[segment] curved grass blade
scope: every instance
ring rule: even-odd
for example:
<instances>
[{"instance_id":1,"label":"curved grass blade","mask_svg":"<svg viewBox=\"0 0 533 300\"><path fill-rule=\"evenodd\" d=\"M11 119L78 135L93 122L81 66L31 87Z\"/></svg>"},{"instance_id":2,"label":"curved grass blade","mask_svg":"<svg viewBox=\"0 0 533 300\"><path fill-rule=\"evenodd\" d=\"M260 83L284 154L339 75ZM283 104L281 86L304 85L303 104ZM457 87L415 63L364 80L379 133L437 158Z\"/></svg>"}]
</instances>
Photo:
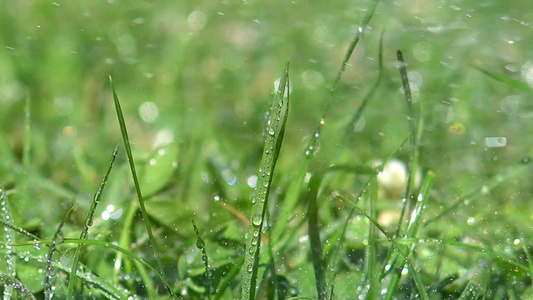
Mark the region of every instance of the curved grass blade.
<instances>
[{"instance_id":1,"label":"curved grass blade","mask_svg":"<svg viewBox=\"0 0 533 300\"><path fill-rule=\"evenodd\" d=\"M268 115L265 131L265 144L262 158L258 173L258 181L252 199L252 210L246 246L243 280L242 283L241 299L244 300L254 299L256 287L262 227L265 216L274 170L281 147L288 115L289 103L289 64L287 63L284 73L281 79Z\"/></svg>"},{"instance_id":2,"label":"curved grass blade","mask_svg":"<svg viewBox=\"0 0 533 300\"><path fill-rule=\"evenodd\" d=\"M418 137L412 98L409 82L406 69L406 64L403 58L403 53L399 50L397 52L397 57L402 83L403 90L407 104L407 117L409 129L409 152L408 175L406 189L404 197L404 203L400 215L397 228L395 233L395 237L398 237L403 228L402 224L407 209L412 203L412 190L414 185L418 159ZM419 129L421 129L420 125Z\"/></svg>"},{"instance_id":3,"label":"curved grass blade","mask_svg":"<svg viewBox=\"0 0 533 300\"><path fill-rule=\"evenodd\" d=\"M308 229L311 252L311 256L313 263L318 299L323 300L327 299L327 285L325 277L325 270L323 256L322 246L320 238L320 230L318 222L318 211L317 200L319 188L322 180L320 173L315 173L311 178L309 184L309 190L307 194L308 204Z\"/></svg>"},{"instance_id":4,"label":"curved grass blade","mask_svg":"<svg viewBox=\"0 0 533 300\"><path fill-rule=\"evenodd\" d=\"M47 262L45 270L45 279L44 298L47 300L51 300L53 296L51 280L53 276L53 256L56 251L58 244L62 243L62 229L65 223L68 219L72 211L74 210L75 206L73 205L67 212L56 230L50 245L48 253L46 259Z\"/></svg>"},{"instance_id":5,"label":"curved grass blade","mask_svg":"<svg viewBox=\"0 0 533 300\"><path fill-rule=\"evenodd\" d=\"M366 95L355 113L350 121L347 125L345 131L345 135L343 141L348 140L353 134L353 127L360 119L365 109L377 90L382 80L383 76L383 41L384 31L382 31L380 38L378 54L378 77L374 84Z\"/></svg>"},{"instance_id":6,"label":"curved grass blade","mask_svg":"<svg viewBox=\"0 0 533 300\"><path fill-rule=\"evenodd\" d=\"M0 250L5 251L5 256L1 266L5 273L8 278L15 277L16 275L16 264L15 254L12 246L15 242L15 238L13 234L14 230L11 229L11 227L5 227L0 236L0 240L2 243ZM11 213L10 204L5 192L4 187L0 181L0 220L8 224L13 224L13 218ZM4 299L10 299L14 286L6 283L4 283L4 294L3 292Z\"/></svg>"},{"instance_id":7,"label":"curved grass blade","mask_svg":"<svg viewBox=\"0 0 533 300\"><path fill-rule=\"evenodd\" d=\"M352 40L346 53L344 59L335 79L332 87L332 91L335 91L338 84L345 70L345 68L355 48L359 41L363 36L365 30L373 16L373 15L380 0L374 0L371 6L368 10L368 13L363 21L360 25L359 29L356 34Z\"/></svg>"},{"instance_id":8,"label":"curved grass blade","mask_svg":"<svg viewBox=\"0 0 533 300\"><path fill-rule=\"evenodd\" d=\"M314 134L307 146L305 152L306 156L308 157L312 154L313 156L316 155L319 149L320 141L319 141L323 125L325 125L325 120L338 85L347 65L350 58L353 53L355 48L360 40L363 36L365 30L373 16L378 4L380 0L374 0L368 10L368 12L364 19L361 23L359 29L352 40L346 52L342 63L333 82L332 86L330 90L330 95L324 105L321 118L317 126Z\"/></svg>"},{"instance_id":9,"label":"curved grass blade","mask_svg":"<svg viewBox=\"0 0 533 300\"><path fill-rule=\"evenodd\" d=\"M193 219L192 221L193 226L197 239L196 246L202 253L202 259L204 264L205 270L205 279L206 287L205 285L207 295L207 299L211 298L212 289L211 284L211 271L209 265L209 263L204 241L201 237L198 229Z\"/></svg>"},{"instance_id":10,"label":"curved grass blade","mask_svg":"<svg viewBox=\"0 0 533 300\"><path fill-rule=\"evenodd\" d=\"M157 263L160 275L165 279L165 283L168 282L159 256L159 251L153 234L149 217L146 210L144 200L141 191L139 182L129 141L129 139L122 111L111 76L109 76L110 84L112 89L115 106L125 148L132 175L140 209L142 214L145 225L150 242L154 253L154 257ZM166 285L166 287L171 299L174 299L174 294L170 286Z\"/></svg>"},{"instance_id":11,"label":"curved grass blade","mask_svg":"<svg viewBox=\"0 0 533 300\"><path fill-rule=\"evenodd\" d=\"M514 88L525 92L532 93L533 93L533 88L526 84L508 77L476 66L470 66L487 76L494 80L501 82Z\"/></svg>"},{"instance_id":12,"label":"curved grass blade","mask_svg":"<svg viewBox=\"0 0 533 300\"><path fill-rule=\"evenodd\" d=\"M87 238L89 228L93 225L93 216L97 206L100 201L102 193L106 184L117 154L118 152L118 145L114 151L108 169L103 178L98 189L93 198L93 201L86 217L85 223L81 233L80 234L80 240L83 240ZM69 278L68 292L67 297L68 299L72 299L76 285L77 278L76 275L80 253L81 253L82 244L78 244L74 256L71 270Z\"/></svg>"},{"instance_id":13,"label":"curved grass blade","mask_svg":"<svg viewBox=\"0 0 533 300\"><path fill-rule=\"evenodd\" d=\"M8 289L11 291L14 289L19 291L24 294L27 298L28 299L33 300L37 299L35 297L27 287L21 282L14 277L10 276L2 275L0 275L0 283L4 285L4 289L10 288ZM4 298L2 299L11 299L11 294L7 295L5 291L4 292Z\"/></svg>"}]
</instances>

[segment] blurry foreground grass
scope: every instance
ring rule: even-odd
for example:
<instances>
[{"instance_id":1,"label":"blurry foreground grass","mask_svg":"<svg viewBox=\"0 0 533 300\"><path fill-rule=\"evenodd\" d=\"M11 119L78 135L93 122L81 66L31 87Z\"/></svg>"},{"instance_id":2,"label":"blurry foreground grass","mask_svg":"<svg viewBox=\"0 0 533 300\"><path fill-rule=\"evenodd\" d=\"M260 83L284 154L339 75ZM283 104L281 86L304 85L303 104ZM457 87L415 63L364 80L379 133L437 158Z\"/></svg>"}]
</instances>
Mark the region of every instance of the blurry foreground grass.
<instances>
[{"instance_id":1,"label":"blurry foreground grass","mask_svg":"<svg viewBox=\"0 0 533 300\"><path fill-rule=\"evenodd\" d=\"M194 2L100 1L90 2L0 1L0 173L3 234L0 255L0 277L4 295L44 298L53 287L54 298L66 298L70 288L75 297L110 297L169 298L163 282L168 281L170 291L186 298L240 298L248 227L252 222L252 195L259 178L264 136L270 136L265 118L285 63L290 60L290 108L283 143L268 185L269 200L262 225L256 295L265 299L297 297L328 298L334 286L334 300L362 297L451 299L497 298L514 299L531 297L532 201L531 168L528 163L533 144L533 24L533 13L525 0L502 3L498 1L380 2L368 26L359 28L374 2L362 1L327 3L248 1ZM120 99L153 237L148 235L138 203L108 81L111 74ZM351 40L364 28L364 33L335 89L330 92ZM409 112L395 51L403 50L412 99ZM75 257L80 257L77 287L66 281ZM361 117L353 119L361 104L380 76L380 80ZM96 193L106 170L111 172L102 194ZM116 146L121 149L111 169L109 161ZM382 69L379 65L379 43L383 31ZM79 241L81 229L89 231L87 239ZM388 161L378 177L375 170ZM409 200L404 208L402 199L407 193ZM397 222L403 210L405 220Z\"/></svg>"}]
</instances>

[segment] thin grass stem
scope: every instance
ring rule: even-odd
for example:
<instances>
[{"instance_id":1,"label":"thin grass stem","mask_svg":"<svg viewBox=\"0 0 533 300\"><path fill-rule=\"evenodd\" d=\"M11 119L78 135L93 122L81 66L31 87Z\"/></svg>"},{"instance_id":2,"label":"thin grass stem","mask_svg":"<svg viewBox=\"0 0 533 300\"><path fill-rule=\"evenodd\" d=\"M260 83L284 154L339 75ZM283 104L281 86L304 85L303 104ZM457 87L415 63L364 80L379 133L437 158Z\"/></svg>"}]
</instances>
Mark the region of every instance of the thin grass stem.
<instances>
[{"instance_id":1,"label":"thin grass stem","mask_svg":"<svg viewBox=\"0 0 533 300\"><path fill-rule=\"evenodd\" d=\"M113 165L118 152L118 148L117 146L113 152L112 157L107 170L102 180L98 189L93 198L93 201L86 217L84 226L80 234L80 240L83 240L87 238L89 228L92 226L94 213L99 202L100 202L102 193L106 184ZM76 276L80 254L81 252L82 244L78 244L74 255L70 274L69 281L67 299L73 299L74 294L74 290L76 286L77 277Z\"/></svg>"},{"instance_id":2,"label":"thin grass stem","mask_svg":"<svg viewBox=\"0 0 533 300\"><path fill-rule=\"evenodd\" d=\"M153 249L154 257L158 265L159 273L165 280L167 282L162 263L159 257L159 251L152 231L150 219L146 210L136 170L128 135L127 130L119 100L111 76L109 76L110 84L112 89L115 106L125 148L132 175L140 209L142 214L145 225L152 248ZM171 299L174 299L174 294L169 285L166 285L167 291Z\"/></svg>"},{"instance_id":3,"label":"thin grass stem","mask_svg":"<svg viewBox=\"0 0 533 300\"><path fill-rule=\"evenodd\" d=\"M262 229L268 202L274 170L281 148L288 114L289 104L289 64L287 64L284 72L281 78L271 107L268 114L265 130L265 144L262 158L258 174L258 179L252 200L251 222L249 227L246 247L241 299L244 300L255 299L255 295Z\"/></svg>"}]
</instances>

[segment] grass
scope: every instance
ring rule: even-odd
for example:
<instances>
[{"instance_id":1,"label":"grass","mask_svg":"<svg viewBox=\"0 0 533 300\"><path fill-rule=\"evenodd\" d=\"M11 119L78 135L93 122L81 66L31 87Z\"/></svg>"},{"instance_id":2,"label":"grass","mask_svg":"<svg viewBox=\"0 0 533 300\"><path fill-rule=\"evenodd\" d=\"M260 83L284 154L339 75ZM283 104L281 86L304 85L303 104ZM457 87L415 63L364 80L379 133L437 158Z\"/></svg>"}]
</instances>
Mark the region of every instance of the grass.
<instances>
[{"instance_id":1,"label":"grass","mask_svg":"<svg viewBox=\"0 0 533 300\"><path fill-rule=\"evenodd\" d=\"M468 4L444 3L439 7L373 0L341 3L258 2L190 3L183 2L137 3L12 3L0 3L0 65L0 225L0 291L4 298L54 299L239 299L527 299L533 295L532 282L530 203L533 190L530 182L532 73L530 16L526 0L503 4L477 1Z\"/></svg>"}]
</instances>

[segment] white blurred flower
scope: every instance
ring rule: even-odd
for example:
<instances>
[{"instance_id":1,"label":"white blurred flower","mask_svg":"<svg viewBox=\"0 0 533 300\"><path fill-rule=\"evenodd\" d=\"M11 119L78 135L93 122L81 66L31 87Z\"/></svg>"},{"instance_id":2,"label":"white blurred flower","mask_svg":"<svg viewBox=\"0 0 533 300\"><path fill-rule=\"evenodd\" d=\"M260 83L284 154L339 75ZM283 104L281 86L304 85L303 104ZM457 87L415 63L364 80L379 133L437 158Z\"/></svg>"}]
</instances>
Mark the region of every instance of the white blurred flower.
<instances>
[{"instance_id":1,"label":"white blurred flower","mask_svg":"<svg viewBox=\"0 0 533 300\"><path fill-rule=\"evenodd\" d=\"M393 158L384 165L383 169L377 176L379 187L379 192L380 196L389 199L401 199L404 195L407 186L408 176L408 171L406 165L403 161ZM415 179L415 186L419 187L421 179L421 172L420 168L417 168ZM378 161L374 163L375 166L379 166L382 163Z\"/></svg>"}]
</instances>

